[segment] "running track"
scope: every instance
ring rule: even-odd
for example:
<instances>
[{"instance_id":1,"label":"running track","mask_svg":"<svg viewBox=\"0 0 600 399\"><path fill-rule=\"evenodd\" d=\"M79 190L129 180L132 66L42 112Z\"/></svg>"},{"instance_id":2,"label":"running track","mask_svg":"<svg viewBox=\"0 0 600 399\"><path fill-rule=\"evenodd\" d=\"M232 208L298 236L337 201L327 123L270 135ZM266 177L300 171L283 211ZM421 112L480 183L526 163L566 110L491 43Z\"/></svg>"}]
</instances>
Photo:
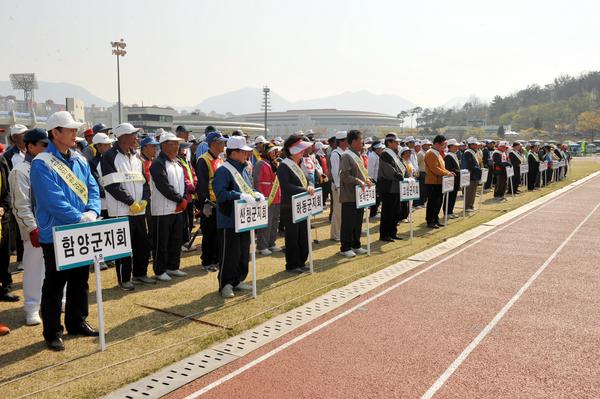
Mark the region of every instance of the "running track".
<instances>
[{"instance_id":1,"label":"running track","mask_svg":"<svg viewBox=\"0 0 600 399\"><path fill-rule=\"evenodd\" d=\"M596 398L600 397L600 257L600 177L595 177L577 188L487 233L479 239L463 245L455 255L446 254L406 274L252 353L171 393L168 398L471 398Z\"/></svg>"}]
</instances>

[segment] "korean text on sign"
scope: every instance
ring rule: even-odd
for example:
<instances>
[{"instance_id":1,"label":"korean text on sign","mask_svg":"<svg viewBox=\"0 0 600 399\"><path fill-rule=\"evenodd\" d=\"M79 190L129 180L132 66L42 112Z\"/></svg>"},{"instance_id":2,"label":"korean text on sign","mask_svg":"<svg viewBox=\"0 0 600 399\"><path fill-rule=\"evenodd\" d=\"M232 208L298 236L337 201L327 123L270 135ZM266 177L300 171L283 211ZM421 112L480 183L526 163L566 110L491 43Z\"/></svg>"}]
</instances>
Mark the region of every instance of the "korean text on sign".
<instances>
[{"instance_id":1,"label":"korean text on sign","mask_svg":"<svg viewBox=\"0 0 600 399\"><path fill-rule=\"evenodd\" d=\"M131 248L129 222L127 217L124 217L70 225L54 227L53 235L57 270L64 270L77 267L87 266L93 263L94 259L111 260L123 257L131 256Z\"/></svg>"},{"instance_id":2,"label":"korean text on sign","mask_svg":"<svg viewBox=\"0 0 600 399\"><path fill-rule=\"evenodd\" d=\"M323 210L323 196L321 188L316 188L313 196L307 193L302 193L292 196L292 212L293 222L296 223L305 220L310 216L320 214Z\"/></svg>"},{"instance_id":3,"label":"korean text on sign","mask_svg":"<svg viewBox=\"0 0 600 399\"><path fill-rule=\"evenodd\" d=\"M418 200L420 197L419 184L420 183L413 178L409 178L400 182L400 200L404 202L412 200Z\"/></svg>"},{"instance_id":4,"label":"korean text on sign","mask_svg":"<svg viewBox=\"0 0 600 399\"><path fill-rule=\"evenodd\" d=\"M443 176L442 181L442 193L447 193L453 191L454 191L454 181L455 177L453 176Z\"/></svg>"},{"instance_id":5,"label":"korean text on sign","mask_svg":"<svg viewBox=\"0 0 600 399\"><path fill-rule=\"evenodd\" d=\"M356 186L355 189L356 201L356 205L357 209L369 207L375 205L376 201L376 186L373 184L371 187L365 186L364 191L361 186Z\"/></svg>"},{"instance_id":6,"label":"korean text on sign","mask_svg":"<svg viewBox=\"0 0 600 399\"><path fill-rule=\"evenodd\" d=\"M234 202L235 222L235 232L243 232L267 227L268 223L268 202L265 200L255 203L247 203L241 199Z\"/></svg>"}]
</instances>

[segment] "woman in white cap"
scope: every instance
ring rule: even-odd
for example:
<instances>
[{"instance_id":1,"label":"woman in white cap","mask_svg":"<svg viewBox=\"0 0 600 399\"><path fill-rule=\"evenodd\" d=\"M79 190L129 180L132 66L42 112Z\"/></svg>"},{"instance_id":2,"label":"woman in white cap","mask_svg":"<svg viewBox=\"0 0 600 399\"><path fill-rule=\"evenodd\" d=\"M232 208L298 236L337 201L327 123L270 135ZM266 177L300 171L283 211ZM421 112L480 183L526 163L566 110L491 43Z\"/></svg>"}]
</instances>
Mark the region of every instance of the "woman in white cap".
<instances>
[{"instance_id":1,"label":"woman in white cap","mask_svg":"<svg viewBox=\"0 0 600 399\"><path fill-rule=\"evenodd\" d=\"M448 212L447 219L453 219L459 217L453 213L453 212L458 192L460 189L460 162L457 155L459 144L456 139L450 139L447 143L448 151L445 155L444 159L445 167L447 170L455 174L453 191L449 192L445 197L448 202L447 210ZM442 210L446 210L445 201Z\"/></svg>"},{"instance_id":2,"label":"woman in white cap","mask_svg":"<svg viewBox=\"0 0 600 399\"><path fill-rule=\"evenodd\" d=\"M277 169L277 176L279 180L281 189L281 220L285 230L285 245L286 271L293 273L303 273L309 270L304 266L309 254L307 227L306 221L302 221L297 223L293 223L291 202L292 196L298 194L306 192L310 194L314 194L314 187L309 184L308 180L299 165L302 159L304 151L311 146L310 142L303 141L298 135L293 134L284 142L284 150L286 157Z\"/></svg>"}]
</instances>

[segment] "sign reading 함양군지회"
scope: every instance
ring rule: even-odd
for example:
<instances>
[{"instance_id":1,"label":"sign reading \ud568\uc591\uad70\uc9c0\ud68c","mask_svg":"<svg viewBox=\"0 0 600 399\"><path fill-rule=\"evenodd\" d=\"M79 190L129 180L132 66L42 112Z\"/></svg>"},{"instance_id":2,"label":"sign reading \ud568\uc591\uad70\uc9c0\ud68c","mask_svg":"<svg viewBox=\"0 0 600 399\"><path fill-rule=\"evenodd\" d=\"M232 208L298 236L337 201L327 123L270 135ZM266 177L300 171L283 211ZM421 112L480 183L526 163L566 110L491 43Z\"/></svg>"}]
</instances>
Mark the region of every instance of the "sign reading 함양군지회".
<instances>
[{"instance_id":1,"label":"sign reading \ud568\uc591\uad70\uc9c0\ud68c","mask_svg":"<svg viewBox=\"0 0 600 399\"><path fill-rule=\"evenodd\" d=\"M375 205L376 201L376 188L374 184L372 184L371 187L365 186L364 191L360 185L355 186L356 204L357 209L369 207Z\"/></svg>"},{"instance_id":2,"label":"sign reading \ud568\uc591\uad70\uc9c0\ud68c","mask_svg":"<svg viewBox=\"0 0 600 399\"><path fill-rule=\"evenodd\" d=\"M413 178L407 178L400 182L400 201L404 202L412 200L418 200L420 197L419 182Z\"/></svg>"},{"instance_id":3,"label":"sign reading \ud568\uc591\uad70\uc9c0\ud68c","mask_svg":"<svg viewBox=\"0 0 600 399\"><path fill-rule=\"evenodd\" d=\"M248 203L242 200L237 200L234 202L235 222L235 232L244 232L264 228L268 226L268 201L264 200L260 202Z\"/></svg>"},{"instance_id":4,"label":"sign reading \ud568\uc591\uad70\uc9c0\ud68c","mask_svg":"<svg viewBox=\"0 0 600 399\"><path fill-rule=\"evenodd\" d=\"M97 259L106 261L131 256L131 241L128 217L122 217L62 226L54 226L53 231L53 237L55 249L56 266L58 271L79 267L87 267Z\"/></svg>"},{"instance_id":5,"label":"sign reading \ud568\uc591\uad70\uc9c0\ud68c","mask_svg":"<svg viewBox=\"0 0 600 399\"><path fill-rule=\"evenodd\" d=\"M309 216L318 214L323 211L323 197L321 188L316 188L313 196L307 193L308 192L297 194L292 197L292 213L293 223L297 223L301 221L306 220Z\"/></svg>"}]
</instances>

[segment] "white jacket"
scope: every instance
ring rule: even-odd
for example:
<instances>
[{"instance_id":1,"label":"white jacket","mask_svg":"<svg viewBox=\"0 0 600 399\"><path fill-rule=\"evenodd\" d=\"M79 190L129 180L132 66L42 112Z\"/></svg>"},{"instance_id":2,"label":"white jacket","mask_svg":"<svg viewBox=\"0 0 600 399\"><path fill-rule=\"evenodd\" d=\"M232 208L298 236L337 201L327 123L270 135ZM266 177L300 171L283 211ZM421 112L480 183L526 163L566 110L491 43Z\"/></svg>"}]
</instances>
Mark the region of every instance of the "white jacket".
<instances>
[{"instance_id":1,"label":"white jacket","mask_svg":"<svg viewBox=\"0 0 600 399\"><path fill-rule=\"evenodd\" d=\"M152 216L160 216L174 214L177 205L185 196L185 187L183 169L177 160L170 161L161 153L153 162L150 168L151 212Z\"/></svg>"},{"instance_id":2,"label":"white jacket","mask_svg":"<svg viewBox=\"0 0 600 399\"><path fill-rule=\"evenodd\" d=\"M10 189L10 195L13 209L12 210L16 220L23 240L25 241L29 240L29 233L37 228L37 225L31 202L31 196L30 169L31 165L29 161L22 161L14 165L13 169L10 173L8 178Z\"/></svg>"},{"instance_id":3,"label":"white jacket","mask_svg":"<svg viewBox=\"0 0 600 399\"><path fill-rule=\"evenodd\" d=\"M117 143L113 148L103 154L98 172L101 173L106 199L106 208L110 217L130 216L129 206L135 201L140 201L144 199L144 185L147 183L144 177L143 164L141 160L137 154L125 155L119 148ZM145 210L136 214L141 215L145 214Z\"/></svg>"}]
</instances>

